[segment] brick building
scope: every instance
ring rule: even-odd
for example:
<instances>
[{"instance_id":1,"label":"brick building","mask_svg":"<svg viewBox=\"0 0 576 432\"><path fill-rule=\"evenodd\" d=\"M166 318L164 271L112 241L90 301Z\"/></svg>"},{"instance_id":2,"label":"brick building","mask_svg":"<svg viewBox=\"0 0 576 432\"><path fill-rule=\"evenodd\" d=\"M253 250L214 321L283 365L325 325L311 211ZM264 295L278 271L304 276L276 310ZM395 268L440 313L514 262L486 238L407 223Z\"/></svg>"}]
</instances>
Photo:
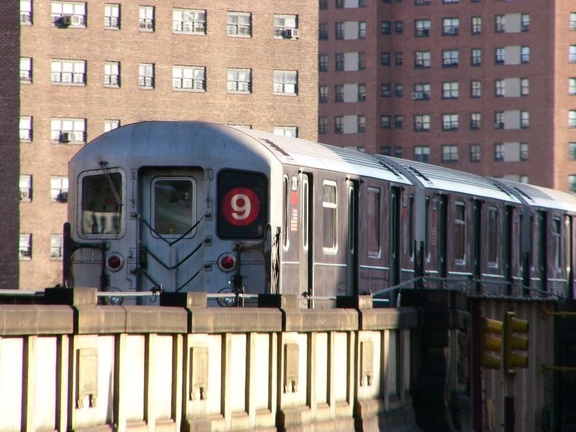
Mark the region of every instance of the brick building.
<instances>
[{"instance_id":1,"label":"brick building","mask_svg":"<svg viewBox=\"0 0 576 432\"><path fill-rule=\"evenodd\" d=\"M0 120L6 126L20 122L20 289L38 289L60 283L62 223L66 220L67 178L67 161L84 144L105 131L118 126L144 120L206 120L239 125L316 140L317 136L317 39L318 7L317 3L286 0L272 2L234 1L148 0L144 2L129 0L90 1L22 0L20 4L20 28L15 28L9 42L14 46L12 64L20 57L20 111L18 107L18 81L11 88L15 103L10 104L9 115ZM17 184L17 155L10 155L14 163L2 159L4 183ZM1 128L13 135L2 138L17 148L18 138L15 126ZM17 78L17 69L4 63L0 70ZM3 21L14 20L18 10L0 14ZM17 53L18 30L21 34L21 48ZM15 204L11 217L16 219L18 208ZM2 13L9 6L0 6Z\"/></svg>"},{"instance_id":2,"label":"brick building","mask_svg":"<svg viewBox=\"0 0 576 432\"><path fill-rule=\"evenodd\" d=\"M320 0L319 31L319 141L424 161L485 175L509 178L564 190L576 190L576 3L572 0L538 0L524 1L478 0Z\"/></svg>"}]
</instances>

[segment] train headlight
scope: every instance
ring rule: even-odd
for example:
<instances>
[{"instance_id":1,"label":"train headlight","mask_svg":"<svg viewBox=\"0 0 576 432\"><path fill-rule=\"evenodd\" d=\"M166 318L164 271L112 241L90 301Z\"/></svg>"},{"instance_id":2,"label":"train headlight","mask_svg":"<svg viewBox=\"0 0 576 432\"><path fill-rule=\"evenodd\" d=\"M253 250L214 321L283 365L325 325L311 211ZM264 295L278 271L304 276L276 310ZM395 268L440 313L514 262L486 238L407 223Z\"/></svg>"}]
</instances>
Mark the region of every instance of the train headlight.
<instances>
[{"instance_id":1,"label":"train headlight","mask_svg":"<svg viewBox=\"0 0 576 432\"><path fill-rule=\"evenodd\" d=\"M114 272L119 270L123 267L124 263L124 261L123 257L119 253L113 252L108 255L106 259L106 266L110 271L114 271Z\"/></svg>"},{"instance_id":2,"label":"train headlight","mask_svg":"<svg viewBox=\"0 0 576 432\"><path fill-rule=\"evenodd\" d=\"M123 302L123 297L119 296L104 296L104 303L108 305L121 305ZM113 287L108 289L105 291L112 292L121 292L123 291L118 288Z\"/></svg>"},{"instance_id":3,"label":"train headlight","mask_svg":"<svg viewBox=\"0 0 576 432\"><path fill-rule=\"evenodd\" d=\"M236 267L236 257L233 255L229 253L225 253L221 255L220 256L217 261L218 268L223 271L228 272L232 270Z\"/></svg>"}]
</instances>

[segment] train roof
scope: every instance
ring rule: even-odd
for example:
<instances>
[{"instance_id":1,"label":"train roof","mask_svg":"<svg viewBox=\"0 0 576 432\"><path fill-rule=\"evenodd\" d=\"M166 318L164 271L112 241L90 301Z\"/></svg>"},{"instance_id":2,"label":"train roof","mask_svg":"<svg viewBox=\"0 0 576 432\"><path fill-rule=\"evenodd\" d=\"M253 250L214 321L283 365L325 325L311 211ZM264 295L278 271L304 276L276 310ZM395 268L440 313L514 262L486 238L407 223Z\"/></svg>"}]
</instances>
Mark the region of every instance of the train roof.
<instances>
[{"instance_id":1,"label":"train roof","mask_svg":"<svg viewBox=\"0 0 576 432\"><path fill-rule=\"evenodd\" d=\"M410 180L398 170L388 164L384 164L373 155L354 150L306 140L281 136L271 133L251 129L236 127L236 129L257 140L272 151L283 164L311 167L321 169L365 176L406 184L411 184Z\"/></svg>"},{"instance_id":2,"label":"train roof","mask_svg":"<svg viewBox=\"0 0 576 432\"><path fill-rule=\"evenodd\" d=\"M449 192L463 193L474 196L497 199L515 203L521 202L514 194L491 179L478 175L431 164L427 163L378 155L377 157L389 163L397 165L411 174L424 188L437 189Z\"/></svg>"},{"instance_id":3,"label":"train roof","mask_svg":"<svg viewBox=\"0 0 576 432\"><path fill-rule=\"evenodd\" d=\"M498 178L496 181L503 184L521 196L529 205L545 208L563 210L571 212L576 212L576 196L573 194L529 184L516 182Z\"/></svg>"}]
</instances>

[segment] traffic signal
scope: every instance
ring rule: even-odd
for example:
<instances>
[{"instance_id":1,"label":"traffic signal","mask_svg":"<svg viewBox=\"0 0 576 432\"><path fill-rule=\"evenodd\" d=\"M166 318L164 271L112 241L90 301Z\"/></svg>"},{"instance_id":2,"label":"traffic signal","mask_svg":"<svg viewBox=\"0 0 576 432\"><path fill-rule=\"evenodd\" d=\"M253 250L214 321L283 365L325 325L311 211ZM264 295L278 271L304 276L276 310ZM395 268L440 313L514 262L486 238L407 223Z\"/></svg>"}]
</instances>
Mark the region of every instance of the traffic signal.
<instances>
[{"instance_id":1,"label":"traffic signal","mask_svg":"<svg viewBox=\"0 0 576 432\"><path fill-rule=\"evenodd\" d=\"M503 322L496 320L483 317L481 327L481 353L482 365L487 368L494 369L500 369L501 363L502 341Z\"/></svg>"},{"instance_id":2,"label":"traffic signal","mask_svg":"<svg viewBox=\"0 0 576 432\"><path fill-rule=\"evenodd\" d=\"M529 325L528 321L516 318L516 312L506 312L504 324L504 371L513 372L515 368L528 368L528 333Z\"/></svg>"}]
</instances>

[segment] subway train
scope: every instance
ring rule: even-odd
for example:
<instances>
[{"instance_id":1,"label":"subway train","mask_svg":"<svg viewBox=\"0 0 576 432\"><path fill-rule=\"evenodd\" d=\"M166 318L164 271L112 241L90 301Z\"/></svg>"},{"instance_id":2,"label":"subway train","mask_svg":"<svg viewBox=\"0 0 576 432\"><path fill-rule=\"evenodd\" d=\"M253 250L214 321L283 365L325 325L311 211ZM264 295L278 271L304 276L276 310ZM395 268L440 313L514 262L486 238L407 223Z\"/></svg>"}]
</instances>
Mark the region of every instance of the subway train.
<instances>
[{"instance_id":1,"label":"subway train","mask_svg":"<svg viewBox=\"0 0 576 432\"><path fill-rule=\"evenodd\" d=\"M576 274L576 197L571 194L501 179L488 178L425 163L367 153L240 127L196 121L150 121L126 125L99 136L84 147L69 161L68 221L64 226L63 286L70 287L98 287L103 303L154 304L159 292L206 292L210 306L254 305L260 294L292 294L302 308L334 308L338 297L371 294L375 305L394 307L400 304L402 290L414 288L459 289L472 295L537 298L575 298Z\"/></svg>"}]
</instances>

